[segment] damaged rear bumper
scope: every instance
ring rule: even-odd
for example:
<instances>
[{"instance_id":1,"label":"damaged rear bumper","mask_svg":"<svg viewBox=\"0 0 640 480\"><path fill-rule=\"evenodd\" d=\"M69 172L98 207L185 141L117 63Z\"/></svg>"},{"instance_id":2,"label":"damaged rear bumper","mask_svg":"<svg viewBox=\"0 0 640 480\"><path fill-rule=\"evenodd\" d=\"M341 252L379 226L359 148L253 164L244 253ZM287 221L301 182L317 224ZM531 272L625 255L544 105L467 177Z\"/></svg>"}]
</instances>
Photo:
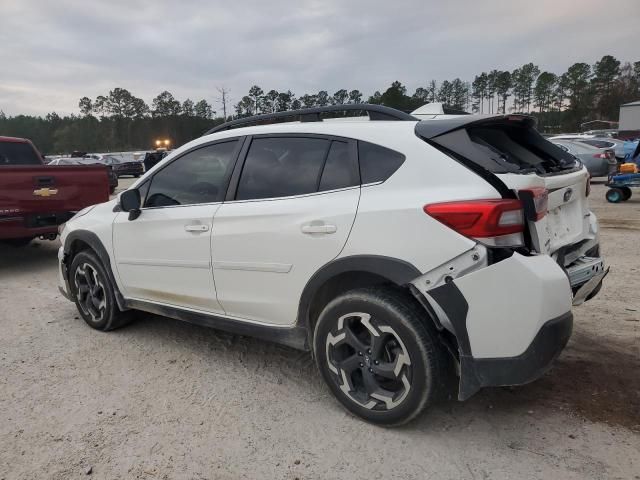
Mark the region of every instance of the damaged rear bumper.
<instances>
[{"instance_id":1,"label":"damaged rear bumper","mask_svg":"<svg viewBox=\"0 0 640 480\"><path fill-rule=\"evenodd\" d=\"M471 356L461 356L461 371L465 372L461 377L459 397L463 400L470 397L482 387L493 386L521 385L532 382L540 377L547 371L566 345L572 333L573 317L571 311L546 322L540 329L527 349L519 356L500 358L483 358L477 359Z\"/></svg>"},{"instance_id":2,"label":"damaged rear bumper","mask_svg":"<svg viewBox=\"0 0 640 480\"><path fill-rule=\"evenodd\" d=\"M460 370L459 400L465 400L483 387L525 384L538 378L546 371L568 342L572 329L572 290L567 274L551 257L544 255L528 257L515 253L510 257L492 265L484 266L432 288L427 274L411 282L413 293L430 312L439 328L448 330L456 337Z\"/></svg>"}]
</instances>

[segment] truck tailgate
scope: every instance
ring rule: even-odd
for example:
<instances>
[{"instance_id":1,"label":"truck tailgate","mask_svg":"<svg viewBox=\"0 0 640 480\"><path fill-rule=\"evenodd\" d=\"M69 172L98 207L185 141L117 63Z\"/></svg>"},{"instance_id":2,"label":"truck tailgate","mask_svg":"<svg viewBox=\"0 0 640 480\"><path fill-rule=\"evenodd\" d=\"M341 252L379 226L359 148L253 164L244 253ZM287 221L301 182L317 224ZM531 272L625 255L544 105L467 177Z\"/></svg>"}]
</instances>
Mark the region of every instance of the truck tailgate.
<instances>
[{"instance_id":1,"label":"truck tailgate","mask_svg":"<svg viewBox=\"0 0 640 480\"><path fill-rule=\"evenodd\" d=\"M24 216L29 214L63 212L74 212L91 205L104 202L109 199L109 190L107 169L102 166L42 166L38 165L26 166L0 166L0 215L5 216L9 215Z\"/></svg>"}]
</instances>

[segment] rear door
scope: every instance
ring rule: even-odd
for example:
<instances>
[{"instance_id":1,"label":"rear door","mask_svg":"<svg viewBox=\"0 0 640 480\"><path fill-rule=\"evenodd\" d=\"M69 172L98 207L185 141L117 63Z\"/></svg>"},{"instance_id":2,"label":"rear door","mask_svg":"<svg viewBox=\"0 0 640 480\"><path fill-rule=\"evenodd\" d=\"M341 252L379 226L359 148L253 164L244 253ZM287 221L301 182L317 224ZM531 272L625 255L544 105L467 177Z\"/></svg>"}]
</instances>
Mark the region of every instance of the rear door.
<instances>
[{"instance_id":1,"label":"rear door","mask_svg":"<svg viewBox=\"0 0 640 480\"><path fill-rule=\"evenodd\" d=\"M119 213L113 224L113 243L117 270L126 297L215 313L224 312L217 300L211 264L211 236L214 216L220 207L239 148L240 140L234 139L201 147L190 151L164 166L139 188L144 201L141 215L134 220L128 220L128 213Z\"/></svg>"},{"instance_id":2,"label":"rear door","mask_svg":"<svg viewBox=\"0 0 640 480\"><path fill-rule=\"evenodd\" d=\"M229 192L229 200L223 204L215 215L212 253L215 282L219 301L229 316L272 324L289 325L295 321L301 293L308 280L322 266L336 257L344 246L355 218L360 192L355 141L316 136L257 136L250 141L243 166L238 165L238 187Z\"/></svg>"}]
</instances>

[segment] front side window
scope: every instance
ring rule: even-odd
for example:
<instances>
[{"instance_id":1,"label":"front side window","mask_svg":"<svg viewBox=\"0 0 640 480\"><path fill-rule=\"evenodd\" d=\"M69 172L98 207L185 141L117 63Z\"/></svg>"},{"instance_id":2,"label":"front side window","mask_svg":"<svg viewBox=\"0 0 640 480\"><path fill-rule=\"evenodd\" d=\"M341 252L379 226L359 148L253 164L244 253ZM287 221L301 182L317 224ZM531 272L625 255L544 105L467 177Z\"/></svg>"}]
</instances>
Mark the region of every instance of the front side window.
<instances>
[{"instance_id":1,"label":"front side window","mask_svg":"<svg viewBox=\"0 0 640 480\"><path fill-rule=\"evenodd\" d=\"M148 193L144 207L157 207L209 203L222 201L226 192L226 185L233 162L237 145L237 140L209 145L190 152L172 162L154 175Z\"/></svg>"},{"instance_id":2,"label":"front side window","mask_svg":"<svg viewBox=\"0 0 640 480\"><path fill-rule=\"evenodd\" d=\"M272 138L258 138L253 140L246 158L238 186L236 200L242 200L272 198L292 196L317 192L324 164L328 154L331 142L325 139L298 137L274 137Z\"/></svg>"}]
</instances>

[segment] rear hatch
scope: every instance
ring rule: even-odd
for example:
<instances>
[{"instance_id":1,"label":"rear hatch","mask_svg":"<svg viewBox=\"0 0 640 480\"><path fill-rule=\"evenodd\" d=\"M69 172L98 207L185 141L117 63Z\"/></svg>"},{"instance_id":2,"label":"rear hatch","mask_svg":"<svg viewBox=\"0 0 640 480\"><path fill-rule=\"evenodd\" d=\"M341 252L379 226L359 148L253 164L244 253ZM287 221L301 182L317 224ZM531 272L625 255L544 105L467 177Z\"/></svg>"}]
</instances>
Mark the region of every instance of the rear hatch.
<instances>
[{"instance_id":1,"label":"rear hatch","mask_svg":"<svg viewBox=\"0 0 640 480\"><path fill-rule=\"evenodd\" d=\"M416 126L416 134L437 148L479 174L495 187L504 198L519 198L523 201L529 236L529 246L537 252L554 255L562 249L583 242L594 236L587 200L589 185L589 174L576 158L544 139L535 129L535 122L531 117L516 115L501 115L488 117L473 116L443 120L421 121ZM541 209L548 210L545 216Z\"/></svg>"}]
</instances>

